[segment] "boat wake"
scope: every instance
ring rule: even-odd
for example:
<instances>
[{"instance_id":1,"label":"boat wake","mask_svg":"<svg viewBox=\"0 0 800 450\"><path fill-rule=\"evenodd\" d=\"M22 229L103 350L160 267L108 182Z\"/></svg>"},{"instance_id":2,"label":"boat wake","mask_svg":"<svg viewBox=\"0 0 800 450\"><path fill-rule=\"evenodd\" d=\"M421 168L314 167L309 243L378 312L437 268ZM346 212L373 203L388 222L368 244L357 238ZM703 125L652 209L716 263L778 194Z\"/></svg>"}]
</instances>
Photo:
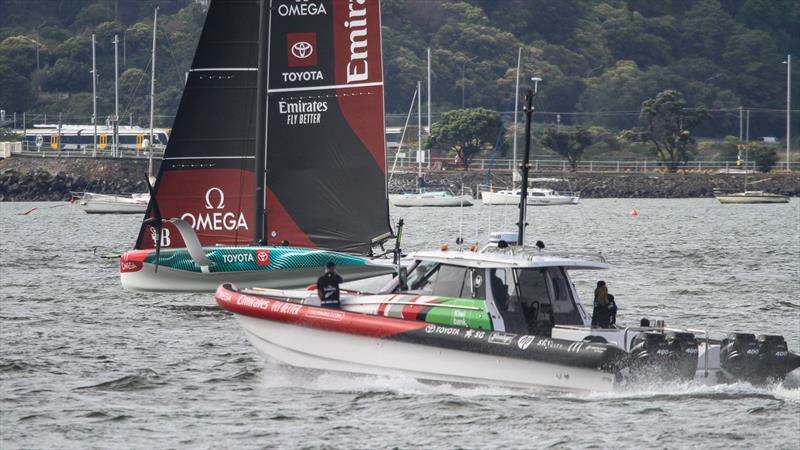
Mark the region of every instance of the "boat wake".
<instances>
[{"instance_id":1,"label":"boat wake","mask_svg":"<svg viewBox=\"0 0 800 450\"><path fill-rule=\"evenodd\" d=\"M611 392L560 393L549 389L524 388L426 381L411 377L361 374L346 374L338 372L307 369L271 363L262 375L262 388L297 388L318 391L362 394L358 398L386 395L437 396L449 396L463 398L486 397L511 397L533 399L537 398L592 403L612 400L649 401L657 400L661 401L698 399L715 400L736 400L748 398L769 399L800 405L800 374L791 373L784 382L765 385L755 385L745 382L711 385L696 380L687 382L639 382ZM304 380L300 385L297 380Z\"/></svg>"}]
</instances>

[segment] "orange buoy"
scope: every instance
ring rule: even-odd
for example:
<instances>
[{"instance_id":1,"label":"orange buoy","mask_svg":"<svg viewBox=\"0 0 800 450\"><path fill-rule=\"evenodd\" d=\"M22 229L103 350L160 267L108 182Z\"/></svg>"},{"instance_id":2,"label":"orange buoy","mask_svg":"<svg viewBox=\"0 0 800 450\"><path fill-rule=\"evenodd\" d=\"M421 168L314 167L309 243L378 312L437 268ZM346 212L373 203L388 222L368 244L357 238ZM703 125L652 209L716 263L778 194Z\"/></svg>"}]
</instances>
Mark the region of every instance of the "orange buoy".
<instances>
[{"instance_id":1,"label":"orange buoy","mask_svg":"<svg viewBox=\"0 0 800 450\"><path fill-rule=\"evenodd\" d=\"M630 217L637 217L639 215L638 211L634 208L629 212Z\"/></svg>"}]
</instances>

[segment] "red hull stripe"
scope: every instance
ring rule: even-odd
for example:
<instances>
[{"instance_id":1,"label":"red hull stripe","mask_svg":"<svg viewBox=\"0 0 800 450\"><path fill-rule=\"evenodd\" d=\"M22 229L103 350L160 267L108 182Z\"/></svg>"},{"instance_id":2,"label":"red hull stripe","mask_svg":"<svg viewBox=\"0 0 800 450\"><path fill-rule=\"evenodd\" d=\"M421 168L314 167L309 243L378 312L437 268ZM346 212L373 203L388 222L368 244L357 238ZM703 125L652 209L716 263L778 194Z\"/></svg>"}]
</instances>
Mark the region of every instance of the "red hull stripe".
<instances>
[{"instance_id":1,"label":"red hull stripe","mask_svg":"<svg viewBox=\"0 0 800 450\"><path fill-rule=\"evenodd\" d=\"M279 322L295 324L301 326L345 333L381 338L423 328L430 324L422 322L413 322L402 320L329 309L311 306L294 304L279 300L242 294L229 289L226 285L222 285L216 291L215 298L219 306L234 313Z\"/></svg>"}]
</instances>

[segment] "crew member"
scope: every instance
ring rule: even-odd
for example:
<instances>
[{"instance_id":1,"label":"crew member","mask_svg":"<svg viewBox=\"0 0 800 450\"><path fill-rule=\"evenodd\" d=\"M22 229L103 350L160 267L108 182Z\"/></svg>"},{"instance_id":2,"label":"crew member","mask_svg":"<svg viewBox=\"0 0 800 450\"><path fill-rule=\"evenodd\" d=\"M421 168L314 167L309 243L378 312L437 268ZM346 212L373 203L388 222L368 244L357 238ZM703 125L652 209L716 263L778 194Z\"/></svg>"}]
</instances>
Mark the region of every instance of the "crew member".
<instances>
[{"instance_id":1,"label":"crew member","mask_svg":"<svg viewBox=\"0 0 800 450\"><path fill-rule=\"evenodd\" d=\"M329 308L338 308L340 304L340 291L339 286L343 281L342 277L335 272L335 263L331 261L325 265L325 272L322 276L318 278L317 285L317 291L322 307Z\"/></svg>"}]
</instances>

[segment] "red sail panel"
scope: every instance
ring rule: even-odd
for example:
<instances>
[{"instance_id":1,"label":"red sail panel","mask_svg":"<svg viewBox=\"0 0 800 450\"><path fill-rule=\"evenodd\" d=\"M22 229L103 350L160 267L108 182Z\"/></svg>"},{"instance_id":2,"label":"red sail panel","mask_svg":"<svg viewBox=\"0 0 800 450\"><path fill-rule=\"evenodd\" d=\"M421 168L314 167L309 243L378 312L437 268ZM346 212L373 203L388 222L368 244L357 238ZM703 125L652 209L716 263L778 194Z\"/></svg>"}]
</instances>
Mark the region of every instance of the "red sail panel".
<instances>
[{"instance_id":1,"label":"red sail panel","mask_svg":"<svg viewBox=\"0 0 800 450\"><path fill-rule=\"evenodd\" d=\"M386 172L384 117L384 104L380 10L379 1L357 1L343 0L334 2L334 25L335 77L337 86L349 86L337 90L339 97L339 105L349 126L360 138L383 171Z\"/></svg>"},{"instance_id":2,"label":"red sail panel","mask_svg":"<svg viewBox=\"0 0 800 450\"><path fill-rule=\"evenodd\" d=\"M374 243L390 236L386 185L379 15L377 0L323 0L300 2L289 0L275 0L271 9L271 26L268 95L267 184L273 196L267 198L267 236L270 244L279 244L286 236L293 235L299 242L308 241L315 247L367 255ZM337 56L343 43L335 40L348 26L359 27L360 22L346 23L342 11L357 10L359 15L364 8L367 22L372 21L366 30L374 44L367 43L369 72L366 81L340 83L339 74L347 70L347 61ZM355 30L356 50L361 48L362 30Z\"/></svg>"}]
</instances>

